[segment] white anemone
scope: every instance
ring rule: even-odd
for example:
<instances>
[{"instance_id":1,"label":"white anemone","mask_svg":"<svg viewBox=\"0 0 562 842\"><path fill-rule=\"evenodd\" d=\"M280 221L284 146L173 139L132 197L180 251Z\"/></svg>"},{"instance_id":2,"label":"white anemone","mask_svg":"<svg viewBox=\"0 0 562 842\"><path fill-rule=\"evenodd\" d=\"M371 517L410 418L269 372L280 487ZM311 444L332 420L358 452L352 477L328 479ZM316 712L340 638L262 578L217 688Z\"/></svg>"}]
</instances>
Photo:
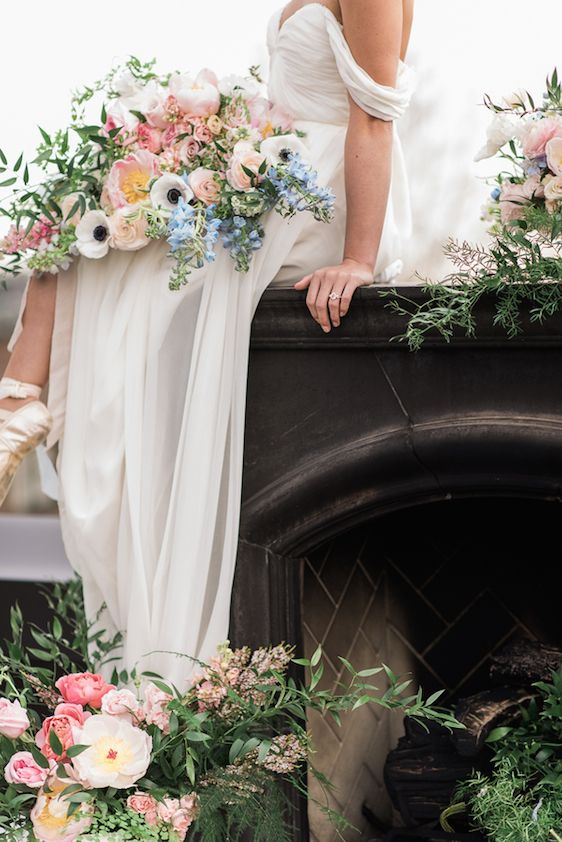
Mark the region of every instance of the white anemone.
<instances>
[{"instance_id":1,"label":"white anemone","mask_svg":"<svg viewBox=\"0 0 562 842\"><path fill-rule=\"evenodd\" d=\"M76 227L75 233L77 237L76 246L79 253L88 258L101 258L105 256L109 249L110 242L109 219L102 211L96 210L91 210L86 212Z\"/></svg>"},{"instance_id":2,"label":"white anemone","mask_svg":"<svg viewBox=\"0 0 562 842\"><path fill-rule=\"evenodd\" d=\"M181 197L187 202L193 198L194 194L192 190L180 176L170 173L166 173L158 178L154 183L150 191L150 198L152 203L155 208L159 208L172 212L176 207Z\"/></svg>"},{"instance_id":3,"label":"white anemone","mask_svg":"<svg viewBox=\"0 0 562 842\"><path fill-rule=\"evenodd\" d=\"M287 152L294 152L299 153L304 162L308 163L309 154L306 146L295 134L287 134L289 135L272 136L263 140L260 146L260 152L266 159L269 165L274 166L286 160Z\"/></svg>"},{"instance_id":4,"label":"white anemone","mask_svg":"<svg viewBox=\"0 0 562 842\"><path fill-rule=\"evenodd\" d=\"M89 717L75 735L76 742L90 747L73 759L73 764L80 778L86 781L94 788L114 787L118 789L129 788L146 773L150 762L152 746L152 739L149 734L124 719L106 714L98 714Z\"/></svg>"}]
</instances>

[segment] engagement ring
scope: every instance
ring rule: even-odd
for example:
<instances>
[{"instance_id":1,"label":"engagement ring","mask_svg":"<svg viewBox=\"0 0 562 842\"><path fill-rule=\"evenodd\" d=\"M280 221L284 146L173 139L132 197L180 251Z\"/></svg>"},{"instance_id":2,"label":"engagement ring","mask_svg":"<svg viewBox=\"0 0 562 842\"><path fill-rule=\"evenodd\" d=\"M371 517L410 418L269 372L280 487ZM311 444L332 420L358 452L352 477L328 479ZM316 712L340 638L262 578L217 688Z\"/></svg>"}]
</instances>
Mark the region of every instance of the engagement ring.
<instances>
[{"instance_id":1,"label":"engagement ring","mask_svg":"<svg viewBox=\"0 0 562 842\"><path fill-rule=\"evenodd\" d=\"M334 292L331 292L328 297L332 300L341 299L342 297L342 295Z\"/></svg>"}]
</instances>

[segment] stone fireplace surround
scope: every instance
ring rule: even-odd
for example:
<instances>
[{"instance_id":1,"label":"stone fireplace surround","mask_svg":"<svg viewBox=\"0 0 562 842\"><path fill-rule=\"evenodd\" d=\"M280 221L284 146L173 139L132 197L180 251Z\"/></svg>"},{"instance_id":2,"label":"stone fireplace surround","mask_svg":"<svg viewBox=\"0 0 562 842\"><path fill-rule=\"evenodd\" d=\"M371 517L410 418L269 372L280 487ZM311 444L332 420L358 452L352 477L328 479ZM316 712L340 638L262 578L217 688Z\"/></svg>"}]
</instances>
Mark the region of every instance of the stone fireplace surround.
<instances>
[{"instance_id":1,"label":"stone fireplace surround","mask_svg":"<svg viewBox=\"0 0 562 842\"><path fill-rule=\"evenodd\" d=\"M539 523L557 521L562 469L562 315L541 326L526 321L523 336L510 340L492 324L492 300L482 300L475 339L456 335L450 343L432 336L417 354L392 338L404 331L404 321L386 308L376 289L360 289L342 326L325 336L309 316L302 295L290 290L267 290L254 319L249 370L241 530L231 616L231 641L253 645L289 640L306 653L321 639L332 666L338 655L353 655L359 667L386 658L397 671L412 670L429 692L443 681L452 699L464 689L472 691L485 670L487 653L514 634L551 638L557 631L538 622L538 616L501 599L499 585L486 589L466 576L471 546L477 574L487 546L487 563L509 569L510 546L522 566L522 545L539 555L528 560L531 570L540 577L539 563L546 552ZM366 830L359 806L364 795L386 822L393 820L381 781L382 762L402 730L400 721L366 709L356 713L353 727L339 735L324 722L311 718L309 725L321 749L316 760L321 769L337 756L337 772L354 763L363 769L364 782L335 805ZM473 611L475 641L471 664L460 676L427 661L431 647L454 632L464 641L468 633L454 620ZM329 842L333 837L315 809L294 798L295 841ZM441 578L443 605L439 610L423 590ZM396 597L397 582L416 590L417 608L410 596ZM423 298L423 290L414 286L399 289L411 298ZM396 562L401 543L410 545L408 561ZM392 617L375 603L382 597L394 605ZM346 622L335 621L347 594L348 609ZM471 539L460 549L452 540L460 531ZM461 553L459 580L455 580L454 552ZM500 531L488 541L483 529L501 525ZM416 644L399 629L417 628ZM387 643L393 628L401 638L399 646ZM376 838L373 830L347 838Z\"/></svg>"}]
</instances>

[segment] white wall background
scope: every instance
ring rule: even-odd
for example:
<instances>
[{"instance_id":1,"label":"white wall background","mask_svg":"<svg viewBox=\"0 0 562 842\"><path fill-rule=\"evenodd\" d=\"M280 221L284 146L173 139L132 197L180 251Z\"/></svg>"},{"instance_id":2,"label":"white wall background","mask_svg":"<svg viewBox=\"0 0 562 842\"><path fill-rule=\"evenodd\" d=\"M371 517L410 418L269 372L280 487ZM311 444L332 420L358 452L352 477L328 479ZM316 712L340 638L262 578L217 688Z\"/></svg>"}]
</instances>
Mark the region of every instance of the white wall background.
<instances>
[{"instance_id":1,"label":"white wall background","mask_svg":"<svg viewBox=\"0 0 562 842\"><path fill-rule=\"evenodd\" d=\"M542 93L544 76L559 62L562 70L561 24L562 12L557 0L443 0L418 0L409 60L416 66L419 77L418 93L401 131L407 155L412 188L416 230L407 265L437 276L445 270L439 246L449 234L462 237L483 237L483 228L477 217L487 191L485 185L474 177L494 173L493 164L473 165L472 158L481 145L488 114L480 104L484 90L496 96L522 86ZM39 138L36 123L50 130L67 123L69 90L104 75L113 60L132 53L144 59L156 56L162 69L196 69L207 64L220 73L245 71L250 64L259 63L266 72L265 30L268 18L284 0L164 0L158 3L141 0L128 3L106 0L77 5L69 0L26 0L25 4L9 0L2 4L2 19L0 144L13 161L22 148L31 155Z\"/></svg>"}]
</instances>

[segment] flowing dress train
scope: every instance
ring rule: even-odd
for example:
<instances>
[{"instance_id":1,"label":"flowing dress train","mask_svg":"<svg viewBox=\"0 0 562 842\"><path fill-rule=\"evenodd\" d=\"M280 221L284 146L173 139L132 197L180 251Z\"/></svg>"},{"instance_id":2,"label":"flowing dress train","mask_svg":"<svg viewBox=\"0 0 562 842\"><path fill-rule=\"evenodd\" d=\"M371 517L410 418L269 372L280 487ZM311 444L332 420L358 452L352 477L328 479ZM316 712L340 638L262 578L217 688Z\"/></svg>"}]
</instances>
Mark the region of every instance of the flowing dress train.
<instances>
[{"instance_id":1,"label":"flowing dress train","mask_svg":"<svg viewBox=\"0 0 562 842\"><path fill-rule=\"evenodd\" d=\"M344 240L345 210L343 162L349 95L370 114L385 120L396 120L406 110L412 90L412 70L401 63L396 89L379 85L355 63L337 19L323 6L312 2L279 28L281 9L269 20L270 98L294 115L296 128L302 129L321 183L332 186L337 195L335 221L326 226L302 212L288 222L272 211L265 221L266 237L247 274L236 273L227 251L220 249L215 262L193 273L189 285L174 293L167 288L171 262L165 242L154 242L138 252L112 252L102 261L79 259L59 277L48 403L56 421L46 446L58 443L59 508L65 548L70 562L83 579L87 611L92 617L104 601L103 626L125 632L122 665L155 670L183 687L193 669L188 660L149 651L166 650L208 659L227 634L239 525L249 339L252 317L267 286L289 286L316 267L341 260ZM399 273L402 244L410 229L408 190L399 139L395 131L390 195L376 270L378 281L389 281ZM10 344L17 342L26 297Z\"/></svg>"}]
</instances>

